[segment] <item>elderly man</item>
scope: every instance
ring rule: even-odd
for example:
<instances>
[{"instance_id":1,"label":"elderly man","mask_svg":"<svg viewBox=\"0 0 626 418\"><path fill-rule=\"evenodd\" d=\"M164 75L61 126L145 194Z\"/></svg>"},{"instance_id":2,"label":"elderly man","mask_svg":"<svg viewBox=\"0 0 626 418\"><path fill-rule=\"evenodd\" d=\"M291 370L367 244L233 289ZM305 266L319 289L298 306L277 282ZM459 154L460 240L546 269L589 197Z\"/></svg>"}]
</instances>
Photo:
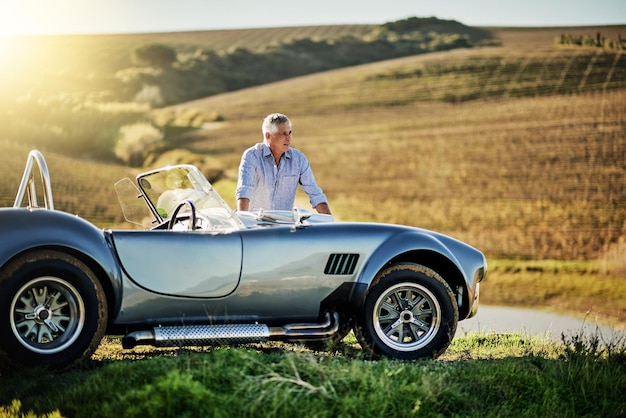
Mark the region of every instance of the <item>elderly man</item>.
<instances>
[{"instance_id":1,"label":"elderly man","mask_svg":"<svg viewBox=\"0 0 626 418\"><path fill-rule=\"evenodd\" d=\"M292 133L292 124L286 115L278 113L267 115L262 124L263 143L258 143L244 151L240 162L238 182L235 196L237 200L237 211L254 211L262 209L271 210L291 210L294 206L295 196L299 184L309 197L311 205L318 213L331 214L326 197L316 182L308 160L303 153L291 147Z\"/></svg>"}]
</instances>

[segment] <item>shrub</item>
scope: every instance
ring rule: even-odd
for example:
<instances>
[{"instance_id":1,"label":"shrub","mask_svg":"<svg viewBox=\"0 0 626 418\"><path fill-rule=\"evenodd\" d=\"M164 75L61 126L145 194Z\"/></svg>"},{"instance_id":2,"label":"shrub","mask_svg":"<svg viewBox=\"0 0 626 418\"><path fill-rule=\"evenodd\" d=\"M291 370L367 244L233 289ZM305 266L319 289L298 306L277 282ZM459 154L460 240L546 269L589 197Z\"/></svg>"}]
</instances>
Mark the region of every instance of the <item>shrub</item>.
<instances>
[{"instance_id":1,"label":"shrub","mask_svg":"<svg viewBox=\"0 0 626 418\"><path fill-rule=\"evenodd\" d=\"M140 62L148 65L162 68L169 67L177 60L177 56L176 52L173 48L166 45L153 43L140 46L134 50L134 57Z\"/></svg>"},{"instance_id":2,"label":"shrub","mask_svg":"<svg viewBox=\"0 0 626 418\"><path fill-rule=\"evenodd\" d=\"M7 407L0 406L0 418L36 418L37 416L31 411L24 413L21 408L22 408L22 403L18 400L13 400L11 405ZM62 416L58 410L44 415L39 415L43 418L61 418Z\"/></svg>"},{"instance_id":3,"label":"shrub","mask_svg":"<svg viewBox=\"0 0 626 418\"><path fill-rule=\"evenodd\" d=\"M167 165L184 164L189 164L197 166L205 177L212 183L216 182L222 178L225 170L219 159L183 149L175 149L163 153L159 155L153 154L143 162L147 166L159 167Z\"/></svg>"},{"instance_id":4,"label":"shrub","mask_svg":"<svg viewBox=\"0 0 626 418\"><path fill-rule=\"evenodd\" d=\"M125 126L120 128L117 144L115 146L115 156L131 166L138 167L143 165L145 160L153 153L163 150L164 145L163 136L160 130L147 123L139 123Z\"/></svg>"},{"instance_id":5,"label":"shrub","mask_svg":"<svg viewBox=\"0 0 626 418\"><path fill-rule=\"evenodd\" d=\"M5 112L0 112L0 135L5 138L18 141L31 147L59 151L69 156L92 157L104 160L114 160L113 152L119 127L148 120L147 107L132 103L104 103L80 96L62 94L25 97L10 104Z\"/></svg>"}]
</instances>

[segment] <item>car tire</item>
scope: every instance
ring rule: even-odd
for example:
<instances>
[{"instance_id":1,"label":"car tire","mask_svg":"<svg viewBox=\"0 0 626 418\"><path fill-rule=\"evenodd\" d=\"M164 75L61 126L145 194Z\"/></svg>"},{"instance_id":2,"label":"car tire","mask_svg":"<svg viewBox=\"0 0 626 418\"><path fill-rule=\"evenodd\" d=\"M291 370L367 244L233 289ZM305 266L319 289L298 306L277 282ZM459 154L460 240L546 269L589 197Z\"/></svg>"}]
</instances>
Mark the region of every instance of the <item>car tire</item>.
<instances>
[{"instance_id":1,"label":"car tire","mask_svg":"<svg viewBox=\"0 0 626 418\"><path fill-rule=\"evenodd\" d=\"M356 321L355 334L364 351L374 358L385 357L403 360L415 360L423 358L436 358L446 350L454 337L458 321L458 305L450 287L441 276L431 269L421 265L409 263L404 263L391 266L385 269L376 277L375 282L366 298L363 310Z\"/></svg>"},{"instance_id":2,"label":"car tire","mask_svg":"<svg viewBox=\"0 0 626 418\"><path fill-rule=\"evenodd\" d=\"M97 348L104 334L107 323L107 304L103 288L92 270L78 259L62 252L51 250L42 250L22 255L9 263L0 273L0 364L9 368L46 366L58 370L67 368L90 358Z\"/></svg>"}]
</instances>

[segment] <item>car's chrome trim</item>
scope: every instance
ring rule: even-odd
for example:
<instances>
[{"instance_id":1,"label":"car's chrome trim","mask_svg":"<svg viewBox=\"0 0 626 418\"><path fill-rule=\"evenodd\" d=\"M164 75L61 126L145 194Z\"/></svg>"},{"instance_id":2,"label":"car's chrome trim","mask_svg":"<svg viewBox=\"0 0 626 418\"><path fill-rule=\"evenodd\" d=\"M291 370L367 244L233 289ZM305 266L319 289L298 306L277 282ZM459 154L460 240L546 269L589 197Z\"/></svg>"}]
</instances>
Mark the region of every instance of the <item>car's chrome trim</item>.
<instances>
[{"instance_id":1,"label":"car's chrome trim","mask_svg":"<svg viewBox=\"0 0 626 418\"><path fill-rule=\"evenodd\" d=\"M29 154L23 176L19 186L16 198L14 204L14 208L21 207L25 194L28 193L29 208L38 208L36 185L33 170L33 162L37 163L38 168L40 172L44 195L44 209L54 210L54 207L52 194L50 176L46 162L42 154L37 150L32 150Z\"/></svg>"},{"instance_id":2,"label":"car's chrome trim","mask_svg":"<svg viewBox=\"0 0 626 418\"><path fill-rule=\"evenodd\" d=\"M150 330L146 330L133 332L125 336L122 341L123 348L132 348L138 345L150 345L159 347L196 346L200 346L222 344L241 344L265 341L269 339L270 331L266 324L225 324L223 325L203 325L181 326L171 326L157 327Z\"/></svg>"},{"instance_id":3,"label":"car's chrome trim","mask_svg":"<svg viewBox=\"0 0 626 418\"><path fill-rule=\"evenodd\" d=\"M158 347L198 346L226 344L242 344L260 342L264 342L270 339L318 339L329 338L339 330L339 315L334 313L331 320L331 314L326 313L325 322L317 323L288 324L283 326L269 327L264 324L230 324L171 326L158 327L148 330L131 332L122 339L122 348L131 349L138 345L150 345Z\"/></svg>"}]
</instances>

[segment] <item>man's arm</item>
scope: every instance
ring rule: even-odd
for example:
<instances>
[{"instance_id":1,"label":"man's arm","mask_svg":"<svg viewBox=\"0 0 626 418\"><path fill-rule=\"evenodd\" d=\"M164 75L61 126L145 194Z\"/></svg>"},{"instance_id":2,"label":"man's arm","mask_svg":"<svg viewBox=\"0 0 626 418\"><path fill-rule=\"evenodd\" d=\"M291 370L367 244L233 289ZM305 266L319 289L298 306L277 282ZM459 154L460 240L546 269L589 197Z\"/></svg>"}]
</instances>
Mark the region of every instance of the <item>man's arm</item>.
<instances>
[{"instance_id":1,"label":"man's arm","mask_svg":"<svg viewBox=\"0 0 626 418\"><path fill-rule=\"evenodd\" d=\"M238 199L237 200L237 211L248 211L249 209L250 199L246 198L240 198Z\"/></svg>"},{"instance_id":2,"label":"man's arm","mask_svg":"<svg viewBox=\"0 0 626 418\"><path fill-rule=\"evenodd\" d=\"M238 171L237 187L235 191L236 205L238 211L249 211L250 207L250 198L252 197L254 186L254 178L256 169L255 148L251 147L246 150L242 155Z\"/></svg>"},{"instance_id":3,"label":"man's arm","mask_svg":"<svg viewBox=\"0 0 626 418\"><path fill-rule=\"evenodd\" d=\"M318 213L322 214L326 214L331 215L330 208L329 210L329 205L325 202L321 203L319 203L315 208Z\"/></svg>"},{"instance_id":4,"label":"man's arm","mask_svg":"<svg viewBox=\"0 0 626 418\"><path fill-rule=\"evenodd\" d=\"M311 204L318 213L332 215L327 201L327 199L322 190L317 184L308 160L301 152L295 153L293 154L298 156L301 160L300 185L305 192L309 197Z\"/></svg>"}]
</instances>

